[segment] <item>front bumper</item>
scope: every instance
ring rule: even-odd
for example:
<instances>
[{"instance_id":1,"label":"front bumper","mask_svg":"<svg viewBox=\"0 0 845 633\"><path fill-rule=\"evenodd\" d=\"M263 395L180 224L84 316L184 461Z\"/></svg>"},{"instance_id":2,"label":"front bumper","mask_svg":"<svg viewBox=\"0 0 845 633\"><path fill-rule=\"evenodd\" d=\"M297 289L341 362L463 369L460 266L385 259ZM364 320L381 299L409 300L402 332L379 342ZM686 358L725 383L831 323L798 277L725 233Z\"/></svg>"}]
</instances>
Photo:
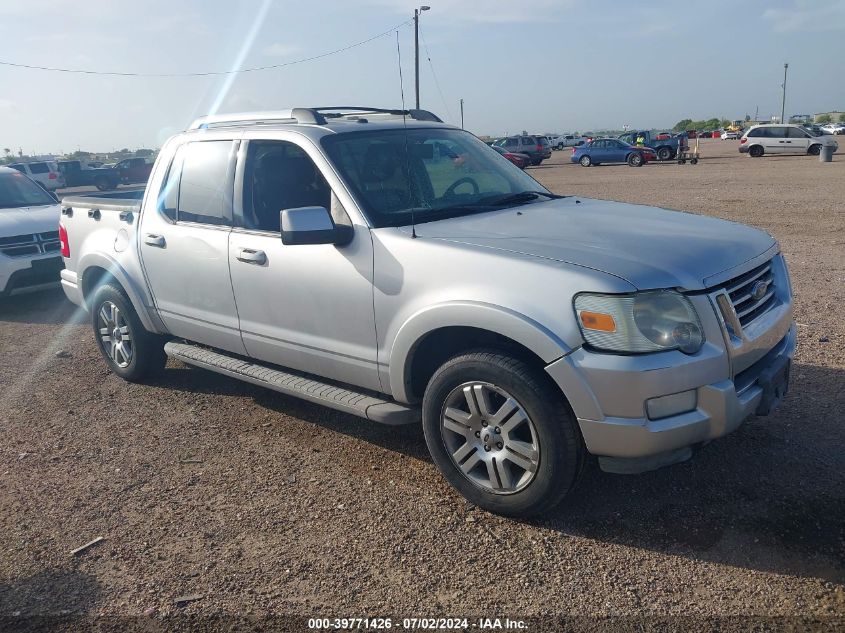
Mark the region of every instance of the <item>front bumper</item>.
<instances>
[{"instance_id":1,"label":"front bumper","mask_svg":"<svg viewBox=\"0 0 845 633\"><path fill-rule=\"evenodd\" d=\"M0 296L6 296L48 288L57 285L60 279L59 275L63 267L62 257L53 254L33 257L4 257L0 254Z\"/></svg>"},{"instance_id":2,"label":"front bumper","mask_svg":"<svg viewBox=\"0 0 845 633\"><path fill-rule=\"evenodd\" d=\"M657 420L610 417L600 421L580 418L578 420L588 450L595 455L626 458L654 456L721 437L733 431L746 419L754 414L767 415L777 404L784 393L777 391L782 387L773 384L767 374L774 374L793 358L795 349L796 334L794 325L787 335L773 350L747 371L752 372L742 377L749 382L739 386L736 380L725 380L697 387L697 407L692 411Z\"/></svg>"}]
</instances>

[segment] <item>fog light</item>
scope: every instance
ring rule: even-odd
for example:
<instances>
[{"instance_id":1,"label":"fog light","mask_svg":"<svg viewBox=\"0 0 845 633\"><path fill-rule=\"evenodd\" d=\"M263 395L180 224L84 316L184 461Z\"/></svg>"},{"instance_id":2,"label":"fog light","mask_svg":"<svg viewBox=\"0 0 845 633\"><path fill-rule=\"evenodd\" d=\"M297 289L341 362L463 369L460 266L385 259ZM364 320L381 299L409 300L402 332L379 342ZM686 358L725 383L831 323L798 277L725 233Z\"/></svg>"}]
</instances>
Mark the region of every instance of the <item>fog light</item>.
<instances>
[{"instance_id":1,"label":"fog light","mask_svg":"<svg viewBox=\"0 0 845 633\"><path fill-rule=\"evenodd\" d=\"M690 390L684 392L650 399L646 401L646 408L649 419L656 420L684 413L695 409L697 404L697 394L696 390Z\"/></svg>"}]
</instances>

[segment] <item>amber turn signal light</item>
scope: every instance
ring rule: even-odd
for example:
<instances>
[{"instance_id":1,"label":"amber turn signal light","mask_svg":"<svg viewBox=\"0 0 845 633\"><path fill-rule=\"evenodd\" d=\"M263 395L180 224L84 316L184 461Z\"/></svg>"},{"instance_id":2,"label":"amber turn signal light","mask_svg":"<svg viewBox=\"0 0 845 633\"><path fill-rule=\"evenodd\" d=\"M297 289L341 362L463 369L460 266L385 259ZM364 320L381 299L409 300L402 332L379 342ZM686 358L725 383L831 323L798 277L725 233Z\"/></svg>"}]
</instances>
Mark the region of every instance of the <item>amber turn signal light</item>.
<instances>
[{"instance_id":1,"label":"amber turn signal light","mask_svg":"<svg viewBox=\"0 0 845 633\"><path fill-rule=\"evenodd\" d=\"M586 311L581 311L579 316L583 327L587 329L608 332L616 332L616 325L612 316L608 314Z\"/></svg>"}]
</instances>

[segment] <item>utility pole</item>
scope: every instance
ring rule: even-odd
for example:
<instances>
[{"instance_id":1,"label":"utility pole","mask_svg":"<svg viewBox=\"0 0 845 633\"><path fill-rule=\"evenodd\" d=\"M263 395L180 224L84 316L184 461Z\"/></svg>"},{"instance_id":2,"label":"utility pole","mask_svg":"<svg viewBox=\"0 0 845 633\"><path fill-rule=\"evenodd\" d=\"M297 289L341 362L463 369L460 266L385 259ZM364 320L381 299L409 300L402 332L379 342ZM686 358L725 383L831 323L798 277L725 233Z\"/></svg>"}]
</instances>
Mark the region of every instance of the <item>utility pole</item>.
<instances>
[{"instance_id":1,"label":"utility pole","mask_svg":"<svg viewBox=\"0 0 845 633\"><path fill-rule=\"evenodd\" d=\"M428 6L424 5L414 10L415 51L415 93L416 97L415 101L416 105L416 109L420 109L419 72L419 15L422 11L426 11L431 8Z\"/></svg>"},{"instance_id":2,"label":"utility pole","mask_svg":"<svg viewBox=\"0 0 845 633\"><path fill-rule=\"evenodd\" d=\"M462 131L464 128L464 100L462 97L460 100L460 108L461 126Z\"/></svg>"},{"instance_id":3,"label":"utility pole","mask_svg":"<svg viewBox=\"0 0 845 633\"><path fill-rule=\"evenodd\" d=\"M788 63L784 63L784 78L782 86L783 92L782 101L782 105L781 124L785 123L785 103L786 89L787 75Z\"/></svg>"}]
</instances>

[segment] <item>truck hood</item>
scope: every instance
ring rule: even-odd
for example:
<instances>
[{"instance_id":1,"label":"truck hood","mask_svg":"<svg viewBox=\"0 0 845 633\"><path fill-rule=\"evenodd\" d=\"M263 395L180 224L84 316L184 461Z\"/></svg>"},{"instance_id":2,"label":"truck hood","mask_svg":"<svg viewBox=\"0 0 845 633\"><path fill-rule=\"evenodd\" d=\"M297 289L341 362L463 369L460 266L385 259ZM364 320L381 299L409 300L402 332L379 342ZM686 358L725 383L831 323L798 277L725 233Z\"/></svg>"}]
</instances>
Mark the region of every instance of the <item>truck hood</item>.
<instances>
[{"instance_id":1,"label":"truck hood","mask_svg":"<svg viewBox=\"0 0 845 633\"><path fill-rule=\"evenodd\" d=\"M700 290L733 276L730 271L765 254L769 257L777 249L776 241L765 232L737 223L694 214L647 206L592 199L568 198L533 203L513 208L421 224L416 227L418 237L438 239L548 259L598 270L626 280L638 289L676 288Z\"/></svg>"},{"instance_id":2,"label":"truck hood","mask_svg":"<svg viewBox=\"0 0 845 633\"><path fill-rule=\"evenodd\" d=\"M42 232L57 231L60 218L60 205L56 204L49 205L17 208L0 208L0 238Z\"/></svg>"}]
</instances>

